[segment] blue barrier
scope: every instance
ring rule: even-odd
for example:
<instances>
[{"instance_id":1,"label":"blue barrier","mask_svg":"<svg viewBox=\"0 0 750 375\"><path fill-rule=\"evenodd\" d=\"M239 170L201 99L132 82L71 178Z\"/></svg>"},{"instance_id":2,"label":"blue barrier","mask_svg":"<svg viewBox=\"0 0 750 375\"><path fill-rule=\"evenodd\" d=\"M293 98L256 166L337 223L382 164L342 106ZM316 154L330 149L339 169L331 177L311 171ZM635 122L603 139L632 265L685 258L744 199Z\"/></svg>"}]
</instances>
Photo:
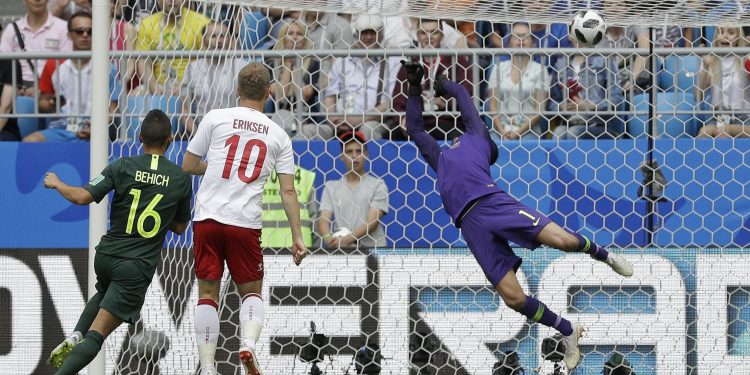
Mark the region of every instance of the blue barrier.
<instances>
[{"instance_id":1,"label":"blue barrier","mask_svg":"<svg viewBox=\"0 0 750 375\"><path fill-rule=\"evenodd\" d=\"M646 246L644 219L647 205L637 194L642 178L639 168L646 154L646 140L558 142L549 141L506 142L501 145L499 161L491 170L499 185L525 204L547 213L552 219L568 228L592 236L598 243L625 246ZM664 202L656 204L658 230L654 233L657 246L745 246L750 244L750 200L744 176L750 175L750 140L722 140L666 139L656 141L656 157L668 181ZM0 248L78 248L88 246L87 208L72 205L42 186L44 173L49 170L56 172L68 183L81 186L88 178L88 144L37 144L0 143L0 169L7 178L0 181ZM417 154L415 146L409 143L370 142L370 173L383 177L390 190L390 211L384 219L389 246L404 247L465 246L459 234L444 211L435 188L434 174ZM321 187L324 181L340 177L344 165L337 159L341 149L337 142L301 142L294 145L299 165L317 172L315 187ZM177 142L170 150L168 157L178 162L187 144ZM112 148L118 157L138 148L130 144L115 144Z\"/></svg>"}]
</instances>

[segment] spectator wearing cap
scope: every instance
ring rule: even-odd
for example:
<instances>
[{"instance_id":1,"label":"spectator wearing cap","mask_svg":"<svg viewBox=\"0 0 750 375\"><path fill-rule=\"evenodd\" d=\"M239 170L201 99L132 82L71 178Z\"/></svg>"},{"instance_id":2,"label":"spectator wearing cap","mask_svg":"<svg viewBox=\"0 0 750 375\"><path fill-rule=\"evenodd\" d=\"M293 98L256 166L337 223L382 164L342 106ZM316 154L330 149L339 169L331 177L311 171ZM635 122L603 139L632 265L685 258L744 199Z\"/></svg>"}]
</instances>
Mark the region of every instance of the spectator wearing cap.
<instances>
[{"instance_id":1,"label":"spectator wearing cap","mask_svg":"<svg viewBox=\"0 0 750 375\"><path fill-rule=\"evenodd\" d=\"M317 229L323 240L322 245L329 249L350 248L364 248L381 247L386 245L385 233L380 219L388 212L389 202L389 192L384 180L366 172L366 167L368 152L364 134L358 131L344 133L339 137L342 149L341 159L347 169L341 179L325 182L317 225Z\"/></svg>"},{"instance_id":2,"label":"spectator wearing cap","mask_svg":"<svg viewBox=\"0 0 750 375\"><path fill-rule=\"evenodd\" d=\"M25 51L30 52L66 52L72 50L72 45L68 35L66 22L56 17L47 10L48 0L24 0L27 10L26 16L15 22L18 32L11 22L5 29L0 40L0 54ZM18 95L34 96L34 83L42 72L46 59L24 59L20 61L23 81Z\"/></svg>"},{"instance_id":3,"label":"spectator wearing cap","mask_svg":"<svg viewBox=\"0 0 750 375\"><path fill-rule=\"evenodd\" d=\"M328 123L333 129L326 130L330 136L335 128L339 134L348 129L357 129L362 131L368 139L381 139L389 130L383 123L383 114L391 109L391 95L395 85L396 75L400 68L400 57L383 58L382 54L373 56L349 56L336 59L330 71L328 85L323 94L323 104L328 116ZM380 16L364 14L354 18L353 27L357 41L354 45L353 49L382 49L383 29L383 21Z\"/></svg>"}]
</instances>

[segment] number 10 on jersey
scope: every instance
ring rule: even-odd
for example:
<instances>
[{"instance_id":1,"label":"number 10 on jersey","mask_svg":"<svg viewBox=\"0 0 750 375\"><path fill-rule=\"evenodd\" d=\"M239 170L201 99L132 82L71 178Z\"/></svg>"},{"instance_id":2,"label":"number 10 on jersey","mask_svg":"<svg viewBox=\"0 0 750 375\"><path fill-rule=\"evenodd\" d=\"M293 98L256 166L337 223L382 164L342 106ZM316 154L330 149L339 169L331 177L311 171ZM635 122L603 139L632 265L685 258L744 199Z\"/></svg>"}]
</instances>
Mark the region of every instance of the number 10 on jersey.
<instances>
[{"instance_id":1,"label":"number 10 on jersey","mask_svg":"<svg viewBox=\"0 0 750 375\"><path fill-rule=\"evenodd\" d=\"M260 175L267 151L267 146L262 140L256 139L251 139L244 145L239 167L238 172L238 178L243 182L248 184L258 179ZM236 134L228 138L224 146L229 148L221 178L229 179L241 137ZM250 157L254 148L258 148L257 158L253 167L252 174L248 177L247 172Z\"/></svg>"}]
</instances>

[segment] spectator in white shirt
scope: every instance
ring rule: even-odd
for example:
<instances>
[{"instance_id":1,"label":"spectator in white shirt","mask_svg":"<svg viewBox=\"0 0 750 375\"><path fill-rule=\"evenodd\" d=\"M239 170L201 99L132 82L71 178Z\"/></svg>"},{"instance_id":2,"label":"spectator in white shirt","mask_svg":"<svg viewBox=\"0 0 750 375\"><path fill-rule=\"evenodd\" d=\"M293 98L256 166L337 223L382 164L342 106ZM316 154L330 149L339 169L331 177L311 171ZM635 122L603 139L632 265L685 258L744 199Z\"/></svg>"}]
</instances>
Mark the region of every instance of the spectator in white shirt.
<instances>
[{"instance_id":1,"label":"spectator in white shirt","mask_svg":"<svg viewBox=\"0 0 750 375\"><path fill-rule=\"evenodd\" d=\"M239 97L236 92L236 78L243 67L248 64L245 60L225 55L201 58L190 62L185 70L181 93L183 106L183 113L182 122L185 129L184 136L190 136L195 130L201 119L208 111L218 108L225 108L237 106ZM228 35L229 29L223 22L212 22L205 27L202 42L203 49L212 51L219 50L225 50L229 48L231 39Z\"/></svg>"},{"instance_id":2,"label":"spectator in white shirt","mask_svg":"<svg viewBox=\"0 0 750 375\"><path fill-rule=\"evenodd\" d=\"M490 110L493 117L493 129L505 139L519 139L523 137L539 137L541 133L541 112L548 96L550 85L550 78L546 68L541 64L533 60L529 54L513 54L510 60L501 61L495 64L489 77L490 101ZM512 27L509 44L510 48L534 48L534 39L528 23L515 23Z\"/></svg>"},{"instance_id":3,"label":"spectator in white shirt","mask_svg":"<svg viewBox=\"0 0 750 375\"><path fill-rule=\"evenodd\" d=\"M24 138L23 142L67 142L88 140L90 136L91 91L93 86L90 59L86 58L62 60L51 59L46 62L39 82L40 96L38 103L40 112L55 112L59 103L60 113L66 117L51 122L45 130L34 132ZM91 51L92 16L89 12L81 11L72 15L68 23L69 34L75 51ZM119 82L116 78L116 68L110 63L110 76L109 80L110 96L110 113L116 112L120 89ZM96 126L107 126L103 124Z\"/></svg>"},{"instance_id":4,"label":"spectator in white shirt","mask_svg":"<svg viewBox=\"0 0 750 375\"><path fill-rule=\"evenodd\" d=\"M383 114L391 109L391 97L395 84L395 79L400 67L400 57L384 58L380 56L350 56L336 59L330 72L328 86L325 90L323 104L328 116L328 122L339 133L353 129L361 130L367 139L381 139L389 130L383 123ZM383 21L378 15L359 15L352 24L359 41L352 47L356 49L382 49L383 29Z\"/></svg>"},{"instance_id":5,"label":"spectator in white shirt","mask_svg":"<svg viewBox=\"0 0 750 375\"><path fill-rule=\"evenodd\" d=\"M0 53L22 52L24 50L30 52L54 52L69 51L73 48L68 35L66 22L52 15L47 9L48 0L24 0L27 10L26 15L15 23L22 37L24 48L21 47L21 43L12 24L8 25L0 38ZM45 64L46 59L32 60L20 60L22 70L23 88L19 91L20 95L34 96L33 87Z\"/></svg>"},{"instance_id":6,"label":"spectator in white shirt","mask_svg":"<svg viewBox=\"0 0 750 375\"><path fill-rule=\"evenodd\" d=\"M700 130L698 137L717 137L721 138L736 137L746 138L750 136L750 106L750 88L747 70L748 62L745 57L732 54L723 56L708 55L703 58L699 79L699 85L696 90L697 96L700 103L710 92L710 107L714 113L713 117ZM735 48L741 48L748 45L740 27L718 27L715 33L712 47Z\"/></svg>"}]
</instances>

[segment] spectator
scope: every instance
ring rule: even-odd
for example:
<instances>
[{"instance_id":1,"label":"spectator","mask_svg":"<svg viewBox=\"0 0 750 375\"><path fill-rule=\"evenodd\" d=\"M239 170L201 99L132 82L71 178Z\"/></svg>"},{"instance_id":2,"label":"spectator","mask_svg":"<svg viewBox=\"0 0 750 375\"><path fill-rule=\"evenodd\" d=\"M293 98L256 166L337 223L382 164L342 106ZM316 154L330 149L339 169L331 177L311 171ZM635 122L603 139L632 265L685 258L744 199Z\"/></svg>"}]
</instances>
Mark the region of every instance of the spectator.
<instances>
[{"instance_id":1,"label":"spectator","mask_svg":"<svg viewBox=\"0 0 750 375\"><path fill-rule=\"evenodd\" d=\"M441 97L435 97L432 89L435 76L446 75L450 79L460 83L471 93L473 89L470 58L466 56L459 56L457 60L451 56L426 56L421 59L427 73L427 78L423 84L425 95L425 110L438 113L424 115L424 122L426 130L435 138L439 140L451 140L461 134L459 127L460 121L454 115L444 112L448 110L448 101ZM434 52L441 48L441 43L443 39L442 23L438 20L424 18L417 20L417 29L418 45L420 49ZM405 112L406 108L408 85L406 81L406 71L403 66L398 73L393 95L393 110L399 112ZM402 120L402 128L405 129L405 120ZM416 57L413 61L420 61Z\"/></svg>"},{"instance_id":2,"label":"spectator","mask_svg":"<svg viewBox=\"0 0 750 375\"><path fill-rule=\"evenodd\" d=\"M339 130L361 129L368 139L380 139L389 129L383 123L383 113L391 109L390 95L393 91L396 75L400 67L399 57L384 58L379 56L349 56L336 59L330 72L328 85L324 93L324 104L330 125ZM352 23L358 40L353 49L375 49L382 48L383 22L379 16L371 15L361 15ZM322 130L324 125L319 127L318 136L332 133L330 129ZM344 115L329 115L334 112L344 113ZM373 112L378 114L364 114Z\"/></svg>"},{"instance_id":3,"label":"spectator","mask_svg":"<svg viewBox=\"0 0 750 375\"><path fill-rule=\"evenodd\" d=\"M614 111L622 101L621 90L606 90L615 86L609 83L616 79L616 72L606 65L608 60L602 55L586 55L578 54L565 59L558 59L556 69L559 79L558 84L565 99L555 110L566 112L562 117L563 122L555 128L554 137L561 139L574 139L613 138L617 135L613 130L612 116L595 114L577 113L582 112ZM570 36L570 40L574 47L580 47L575 37Z\"/></svg>"},{"instance_id":4,"label":"spectator","mask_svg":"<svg viewBox=\"0 0 750 375\"><path fill-rule=\"evenodd\" d=\"M91 92L92 86L90 58L62 60L50 59L45 65L39 84L40 91L39 108L40 112L54 112L59 98L60 111L64 118L51 122L47 129L29 134L22 141L27 142L42 142L49 141L53 142L87 140L90 136L90 123L89 116L91 112ZM68 22L69 36L73 42L73 50L78 51L91 51L92 18L90 13L84 12L78 12L70 17ZM110 93L111 97L110 114L117 109L117 102L120 92L119 82L115 79L115 69L112 64L110 72Z\"/></svg>"},{"instance_id":5,"label":"spectator","mask_svg":"<svg viewBox=\"0 0 750 375\"><path fill-rule=\"evenodd\" d=\"M359 131L343 133L340 138L342 150L341 159L346 167L346 171L340 180L325 182L317 225L318 232L322 237L324 246L330 249L347 248L353 247L362 248L382 247L386 245L385 232L379 220L388 212L388 188L383 180L365 172L368 153L364 135Z\"/></svg>"},{"instance_id":6,"label":"spectator","mask_svg":"<svg viewBox=\"0 0 750 375\"><path fill-rule=\"evenodd\" d=\"M127 4L127 0L110 0L110 15L112 18L110 41L110 51L131 51L135 48L135 44L137 37L137 31L134 25L125 19L124 9ZM125 82L127 86L127 91L139 85L135 77L136 69L136 64L134 59L124 57L122 58L112 58L117 71L117 77L121 82Z\"/></svg>"},{"instance_id":7,"label":"spectator","mask_svg":"<svg viewBox=\"0 0 750 375\"><path fill-rule=\"evenodd\" d=\"M633 56L626 54L615 54L610 56L610 59L618 69L619 79L619 85L625 93L636 87L639 91L645 91L651 83L651 79L648 71L646 68L646 57L641 55ZM623 49L636 48L649 48L650 42L650 38L647 28L633 25L627 27L615 26L611 26L607 28L605 41L608 43L601 45L604 47ZM604 0L603 4L605 16L613 16L628 13L627 3L620 0Z\"/></svg>"},{"instance_id":8,"label":"spectator","mask_svg":"<svg viewBox=\"0 0 750 375\"><path fill-rule=\"evenodd\" d=\"M0 40L0 53L5 53L26 51L31 52L66 52L71 50L72 46L68 37L67 26L65 22L51 14L47 9L47 0L24 0L28 11L25 16L15 23L20 33L20 39L12 23L5 29ZM44 59L36 60L24 59L20 61L22 72L22 84L17 94L27 96L34 96L34 85L45 63Z\"/></svg>"},{"instance_id":9,"label":"spectator","mask_svg":"<svg viewBox=\"0 0 750 375\"><path fill-rule=\"evenodd\" d=\"M190 62L185 71L182 90L182 103L183 109L182 122L185 129L183 136L188 137L194 132L202 116L212 109L233 107L238 105L238 96L236 90L237 84L236 79L241 69L247 65L243 59L221 55L210 57L201 58ZM212 51L229 49L230 44L229 29L223 22L211 22L204 29L202 41L203 49Z\"/></svg>"},{"instance_id":10,"label":"spectator","mask_svg":"<svg viewBox=\"0 0 750 375\"><path fill-rule=\"evenodd\" d=\"M351 33L351 22L345 17L335 13L327 13L315 11L304 11L300 18L307 26L307 31L306 36L311 40L311 49L319 50L342 49L348 49L356 42L353 33Z\"/></svg>"},{"instance_id":11,"label":"spectator","mask_svg":"<svg viewBox=\"0 0 750 375\"><path fill-rule=\"evenodd\" d=\"M677 26L668 26L654 27L654 48L668 48L692 46L693 36L693 28L684 28Z\"/></svg>"},{"instance_id":12,"label":"spectator","mask_svg":"<svg viewBox=\"0 0 750 375\"><path fill-rule=\"evenodd\" d=\"M328 13L308 11L303 14L302 19L307 24L307 33L306 35L311 42L311 49L328 51L337 49L344 50L348 50L355 42L354 34L351 32L352 26L347 16L342 16L335 13ZM330 56L320 56L321 62L321 74L318 82L320 87L327 87L327 78L335 58Z\"/></svg>"},{"instance_id":13,"label":"spectator","mask_svg":"<svg viewBox=\"0 0 750 375\"><path fill-rule=\"evenodd\" d=\"M182 0L159 0L160 11L144 19L139 25L135 50L183 51L196 50L200 49L203 29L210 23L210 19L181 5ZM184 72L189 62L189 58L157 58L139 60L137 66L141 83L146 82L149 94L158 94L177 95L179 91Z\"/></svg>"},{"instance_id":14,"label":"spectator","mask_svg":"<svg viewBox=\"0 0 750 375\"><path fill-rule=\"evenodd\" d=\"M413 18L397 16L391 16L383 18L384 26L384 35L381 43L384 48L408 48L412 46L415 39L415 31L419 18ZM447 23L443 21L441 27L444 36L440 47L449 48L467 48L467 38L455 28L456 22Z\"/></svg>"},{"instance_id":15,"label":"spectator","mask_svg":"<svg viewBox=\"0 0 750 375\"><path fill-rule=\"evenodd\" d=\"M746 59L743 65L743 58L733 54L726 56L707 55L703 59L696 96L701 103L705 98L706 93L710 93L710 106L715 115L699 132L699 137L750 137L750 114L746 113L750 108L750 98L747 93L748 85L748 74L745 67L749 64ZM713 47L744 47L748 44L747 39L742 36L741 27L719 27L714 35Z\"/></svg>"},{"instance_id":16,"label":"spectator","mask_svg":"<svg viewBox=\"0 0 750 375\"><path fill-rule=\"evenodd\" d=\"M50 0L48 4L48 9L53 15L66 21L69 20L70 16L80 11L85 11L90 13L92 10L92 0ZM125 3L126 0L119 0Z\"/></svg>"},{"instance_id":17,"label":"spectator","mask_svg":"<svg viewBox=\"0 0 750 375\"><path fill-rule=\"evenodd\" d=\"M544 107L550 88L550 79L546 68L541 64L532 60L529 54L514 54L510 60L501 61L493 67L489 77L490 100L490 111L493 118L493 128L504 139L519 139L523 137L538 137L542 135L541 125L542 117L540 113ZM534 40L527 23L515 23L512 28L509 44L510 48L534 48Z\"/></svg>"},{"instance_id":18,"label":"spectator","mask_svg":"<svg viewBox=\"0 0 750 375\"><path fill-rule=\"evenodd\" d=\"M320 63L315 57L303 55L310 52L300 52L300 54L289 55L281 58L274 58L269 61L273 71L274 82L272 86L272 96L276 105L275 121L280 124L291 134L304 121L298 121L298 114L312 112L312 108L316 105L316 99L318 92L317 84L320 73ZM306 24L299 20L294 20L281 27L280 36L274 47L276 51L309 50L312 42L306 36ZM309 139L315 137L318 128L318 124L304 124L298 133L299 138ZM330 139L330 133L325 137Z\"/></svg>"},{"instance_id":19,"label":"spectator","mask_svg":"<svg viewBox=\"0 0 750 375\"><path fill-rule=\"evenodd\" d=\"M291 230L282 203L279 193L280 187L277 174L273 171L264 185L263 197L262 201L263 207L262 213L263 229L261 235L261 244L267 248L291 248L292 244ZM299 167L295 167L295 187L300 208L300 217L302 237L306 247L311 247L313 243L313 236L312 219L317 211L316 196L314 182L316 176L315 172Z\"/></svg>"}]
</instances>

